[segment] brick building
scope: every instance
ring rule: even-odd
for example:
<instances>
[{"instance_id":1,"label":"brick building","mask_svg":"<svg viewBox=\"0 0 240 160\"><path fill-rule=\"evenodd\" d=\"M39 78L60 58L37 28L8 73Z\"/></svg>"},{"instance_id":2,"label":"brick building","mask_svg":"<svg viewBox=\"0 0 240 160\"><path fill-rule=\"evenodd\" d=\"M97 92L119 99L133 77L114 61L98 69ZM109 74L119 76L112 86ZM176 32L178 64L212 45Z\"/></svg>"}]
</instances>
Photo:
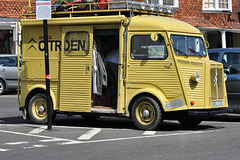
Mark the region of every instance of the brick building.
<instances>
[{"instance_id":1,"label":"brick building","mask_svg":"<svg viewBox=\"0 0 240 160\"><path fill-rule=\"evenodd\" d=\"M157 4L161 4L171 6L174 10L174 18L184 21L196 27L204 34L205 38L209 43L211 48L239 47L240 47L240 0L144 0ZM5 0L0 0L0 31L4 31L6 43L8 45L7 54L16 54L16 50L17 40L16 42L17 34L16 36L17 17L22 13L22 9L27 7L29 1L34 4L36 0Z\"/></svg>"},{"instance_id":2,"label":"brick building","mask_svg":"<svg viewBox=\"0 0 240 160\"><path fill-rule=\"evenodd\" d=\"M174 17L178 19L182 20L198 28L204 34L205 38L209 43L211 48L217 48L236 47L240 47L240 0L165 0L168 1L179 1L178 7L175 7Z\"/></svg>"},{"instance_id":3,"label":"brick building","mask_svg":"<svg viewBox=\"0 0 240 160\"><path fill-rule=\"evenodd\" d=\"M37 0L0 0L0 32L4 34L4 39L6 47L7 48L5 53L0 53L1 54L17 54L17 17L21 15L23 9L27 9L29 2L30 1L33 6ZM1 37L0 40L2 40Z\"/></svg>"}]
</instances>

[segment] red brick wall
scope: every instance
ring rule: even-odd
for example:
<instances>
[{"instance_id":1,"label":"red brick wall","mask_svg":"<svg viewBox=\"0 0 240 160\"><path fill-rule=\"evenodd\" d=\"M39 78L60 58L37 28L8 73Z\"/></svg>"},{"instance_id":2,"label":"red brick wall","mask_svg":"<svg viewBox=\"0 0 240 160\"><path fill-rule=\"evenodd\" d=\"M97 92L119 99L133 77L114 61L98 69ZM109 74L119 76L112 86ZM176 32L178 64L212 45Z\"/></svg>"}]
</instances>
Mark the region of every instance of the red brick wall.
<instances>
[{"instance_id":1,"label":"red brick wall","mask_svg":"<svg viewBox=\"0 0 240 160\"><path fill-rule=\"evenodd\" d=\"M182 20L195 26L208 27L222 28L233 29L240 29L240 26L238 14L238 8L240 8L240 0L232 0L232 13L214 12L216 13L204 13L202 10L202 6L203 0L179 0L179 9L174 10L174 18Z\"/></svg>"},{"instance_id":2,"label":"red brick wall","mask_svg":"<svg viewBox=\"0 0 240 160\"><path fill-rule=\"evenodd\" d=\"M0 0L0 17L10 17L8 18L16 17L20 16L22 14L22 10L26 8L28 6L29 0L4 0ZM31 5L35 5L36 0L30 0L31 1ZM57 0L52 0L52 3L56 1Z\"/></svg>"},{"instance_id":3,"label":"red brick wall","mask_svg":"<svg viewBox=\"0 0 240 160\"><path fill-rule=\"evenodd\" d=\"M175 10L174 11L174 17L178 18L181 17L201 17L203 16L202 9L202 1L204 0L179 0L179 9Z\"/></svg>"},{"instance_id":4,"label":"red brick wall","mask_svg":"<svg viewBox=\"0 0 240 160\"><path fill-rule=\"evenodd\" d=\"M186 22L194 26L209 27L221 28L236 29L240 29L240 26L238 14L238 8L240 8L240 0L232 0L233 12L231 13L203 13L202 8L202 6L203 0L179 0L179 9L175 9L174 12L174 18L185 21ZM28 0L0 0L0 17L18 17L22 12L23 8L24 8L29 5L28 4ZM34 4L36 0L31 0L31 3ZM52 3L56 1L57 0L52 0ZM133 0L136 1L144 1L142 0Z\"/></svg>"}]
</instances>

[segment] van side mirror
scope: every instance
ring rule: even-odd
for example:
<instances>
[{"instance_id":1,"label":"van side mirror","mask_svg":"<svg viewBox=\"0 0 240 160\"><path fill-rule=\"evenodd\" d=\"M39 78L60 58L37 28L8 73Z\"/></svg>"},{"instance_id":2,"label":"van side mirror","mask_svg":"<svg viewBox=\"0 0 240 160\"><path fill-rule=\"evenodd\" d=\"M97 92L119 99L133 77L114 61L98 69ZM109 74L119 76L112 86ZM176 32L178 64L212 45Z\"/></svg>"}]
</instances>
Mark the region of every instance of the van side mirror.
<instances>
[{"instance_id":1,"label":"van side mirror","mask_svg":"<svg viewBox=\"0 0 240 160\"><path fill-rule=\"evenodd\" d=\"M209 48L209 42L207 41L205 41L205 44L206 48Z\"/></svg>"}]
</instances>

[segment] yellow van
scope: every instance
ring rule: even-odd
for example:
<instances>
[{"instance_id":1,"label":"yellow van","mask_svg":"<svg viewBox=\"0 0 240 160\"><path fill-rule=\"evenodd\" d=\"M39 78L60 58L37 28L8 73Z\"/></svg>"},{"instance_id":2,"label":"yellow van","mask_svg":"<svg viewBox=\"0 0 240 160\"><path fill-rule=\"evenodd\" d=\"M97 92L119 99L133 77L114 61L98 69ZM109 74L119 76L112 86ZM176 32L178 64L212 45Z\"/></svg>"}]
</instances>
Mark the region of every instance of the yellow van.
<instances>
[{"instance_id":1,"label":"yellow van","mask_svg":"<svg viewBox=\"0 0 240 160\"><path fill-rule=\"evenodd\" d=\"M100 115L123 116L130 117L137 128L145 130L154 130L161 126L164 119L176 119L183 125L194 126L200 124L205 115L222 112L228 105L222 64L210 60L206 49L207 43L198 29L186 23L172 18L172 11L166 6L146 4L141 2L122 1L118 2L107 2L105 7L98 7L99 3L85 3L73 4L70 11L53 9L52 19L48 21L48 36L51 81L50 94L54 114L80 115L85 119L97 119ZM35 11L27 11L19 20L22 27L21 34L22 41L21 91L19 106L24 115L35 123L42 124L47 122L46 96L44 51L43 28L43 22L35 19Z\"/></svg>"}]
</instances>

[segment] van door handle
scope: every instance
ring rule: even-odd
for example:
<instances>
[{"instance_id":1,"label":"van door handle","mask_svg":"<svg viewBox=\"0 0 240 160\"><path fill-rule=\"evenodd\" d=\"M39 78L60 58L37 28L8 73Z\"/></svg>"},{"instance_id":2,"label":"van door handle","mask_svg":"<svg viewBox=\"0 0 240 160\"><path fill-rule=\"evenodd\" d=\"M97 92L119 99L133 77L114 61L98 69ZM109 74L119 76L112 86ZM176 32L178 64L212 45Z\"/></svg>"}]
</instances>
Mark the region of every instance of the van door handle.
<instances>
[{"instance_id":1,"label":"van door handle","mask_svg":"<svg viewBox=\"0 0 240 160\"><path fill-rule=\"evenodd\" d=\"M90 73L89 72L89 65L86 65L86 74Z\"/></svg>"},{"instance_id":2,"label":"van door handle","mask_svg":"<svg viewBox=\"0 0 240 160\"><path fill-rule=\"evenodd\" d=\"M167 68L170 68L171 67L173 63L171 62L166 62L168 63L164 66Z\"/></svg>"}]
</instances>

